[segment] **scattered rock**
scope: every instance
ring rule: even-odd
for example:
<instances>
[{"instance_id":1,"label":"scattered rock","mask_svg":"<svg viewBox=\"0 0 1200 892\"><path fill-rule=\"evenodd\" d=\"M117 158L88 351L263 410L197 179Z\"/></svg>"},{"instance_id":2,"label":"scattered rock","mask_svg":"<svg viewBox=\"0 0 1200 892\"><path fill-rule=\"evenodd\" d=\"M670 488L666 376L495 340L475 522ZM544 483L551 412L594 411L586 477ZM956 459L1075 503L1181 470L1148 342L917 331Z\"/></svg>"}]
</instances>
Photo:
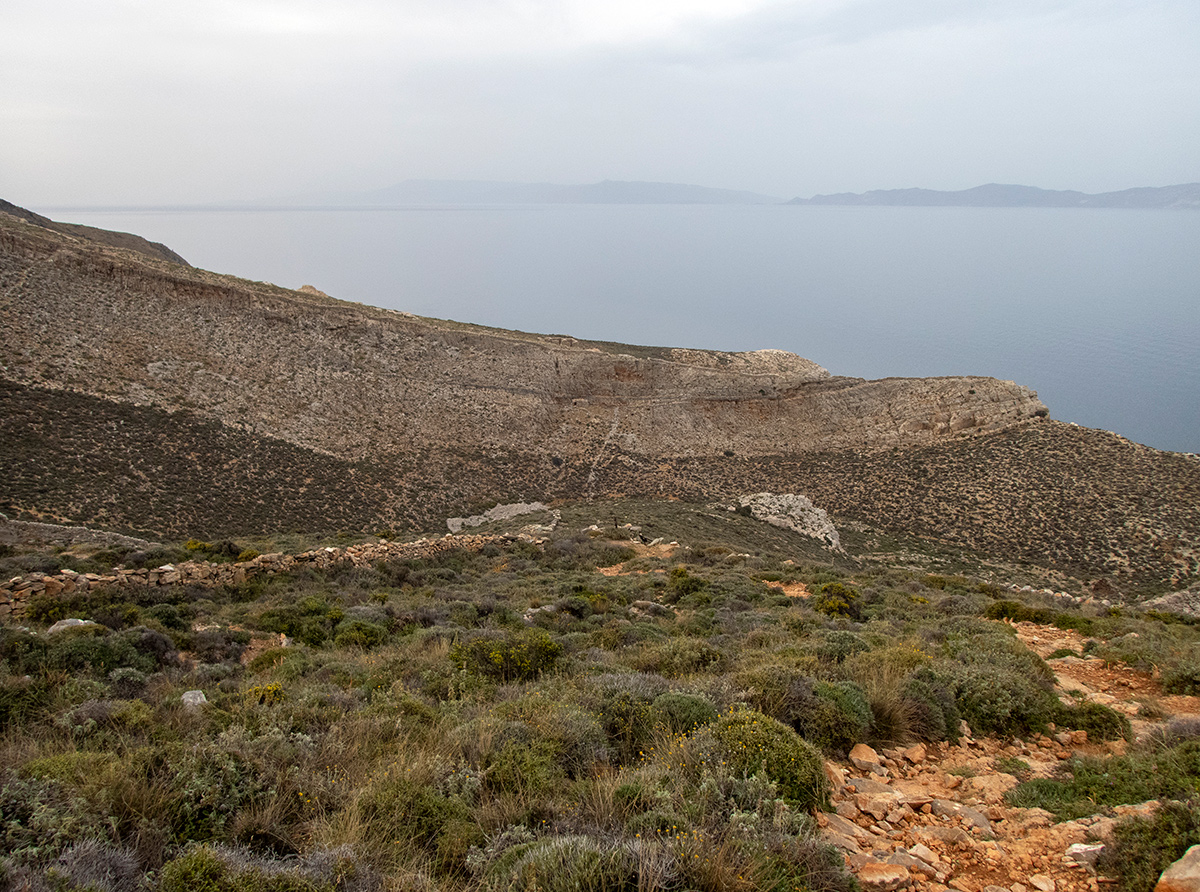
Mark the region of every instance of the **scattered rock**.
<instances>
[{"instance_id":1,"label":"scattered rock","mask_svg":"<svg viewBox=\"0 0 1200 892\"><path fill-rule=\"evenodd\" d=\"M1188 849L1182 857L1171 865L1164 871L1155 887L1154 892L1200 892L1200 845L1195 845Z\"/></svg>"},{"instance_id":2,"label":"scattered rock","mask_svg":"<svg viewBox=\"0 0 1200 892\"><path fill-rule=\"evenodd\" d=\"M909 874L907 868L899 865L875 862L866 864L858 870L857 877L865 892L892 892L903 888L907 888L910 884Z\"/></svg>"},{"instance_id":3,"label":"scattered rock","mask_svg":"<svg viewBox=\"0 0 1200 892\"><path fill-rule=\"evenodd\" d=\"M901 755L910 762L914 764L919 764L925 761L927 757L927 749L924 743L919 743L901 751Z\"/></svg>"},{"instance_id":4,"label":"scattered rock","mask_svg":"<svg viewBox=\"0 0 1200 892\"><path fill-rule=\"evenodd\" d=\"M887 770L883 765L878 753L867 744L859 743L850 751L849 758L850 762L861 770L880 775L887 775Z\"/></svg>"},{"instance_id":5,"label":"scattered rock","mask_svg":"<svg viewBox=\"0 0 1200 892\"><path fill-rule=\"evenodd\" d=\"M1090 868L1094 868L1098 858L1105 848L1104 844L1086 844L1078 843L1070 846L1065 853L1065 857L1075 862L1086 866Z\"/></svg>"},{"instance_id":6,"label":"scattered rock","mask_svg":"<svg viewBox=\"0 0 1200 892\"><path fill-rule=\"evenodd\" d=\"M1056 892L1057 886L1056 881L1050 877L1043 874L1034 874L1028 878L1029 884L1040 892Z\"/></svg>"},{"instance_id":7,"label":"scattered rock","mask_svg":"<svg viewBox=\"0 0 1200 892\"><path fill-rule=\"evenodd\" d=\"M181 699L184 706L190 709L200 708L208 703L205 693L201 690L190 690L182 694Z\"/></svg>"}]
</instances>

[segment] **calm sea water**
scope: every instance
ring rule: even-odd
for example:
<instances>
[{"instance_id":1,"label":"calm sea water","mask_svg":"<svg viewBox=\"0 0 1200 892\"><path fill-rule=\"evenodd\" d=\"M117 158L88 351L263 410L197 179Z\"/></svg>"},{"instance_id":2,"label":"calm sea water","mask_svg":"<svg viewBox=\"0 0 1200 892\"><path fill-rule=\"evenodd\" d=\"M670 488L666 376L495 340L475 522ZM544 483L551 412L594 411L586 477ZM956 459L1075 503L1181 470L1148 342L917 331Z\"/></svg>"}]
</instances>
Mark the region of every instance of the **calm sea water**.
<instances>
[{"instance_id":1,"label":"calm sea water","mask_svg":"<svg viewBox=\"0 0 1200 892\"><path fill-rule=\"evenodd\" d=\"M514 206L413 208L378 210L197 211L52 210L53 218L134 232L168 245L199 267L292 287L309 284L339 298L426 315L516 329L632 343L742 350L774 347L797 352L838 374L868 377L979 374L1017 381L1037 390L1055 418L1109 430L1162 449L1200 452L1200 212L1114 210L724 206Z\"/></svg>"}]
</instances>

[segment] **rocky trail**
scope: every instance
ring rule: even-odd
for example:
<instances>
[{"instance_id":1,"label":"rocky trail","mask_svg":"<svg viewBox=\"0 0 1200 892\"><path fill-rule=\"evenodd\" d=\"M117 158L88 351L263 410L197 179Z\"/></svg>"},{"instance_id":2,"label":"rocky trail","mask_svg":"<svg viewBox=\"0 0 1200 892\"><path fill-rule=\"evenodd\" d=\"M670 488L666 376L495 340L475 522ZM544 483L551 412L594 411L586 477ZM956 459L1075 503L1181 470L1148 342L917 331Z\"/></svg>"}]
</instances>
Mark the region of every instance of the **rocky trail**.
<instances>
[{"instance_id":1,"label":"rocky trail","mask_svg":"<svg viewBox=\"0 0 1200 892\"><path fill-rule=\"evenodd\" d=\"M834 812L817 816L823 837L841 851L865 890L880 892L905 889L929 892L1097 892L1115 882L1096 873L1094 863L1120 817L1151 812L1157 803L1133 803L1072 821L1054 823L1052 814L1039 808L1010 808L1003 795L1020 782L1002 769L1020 760L1028 766L1028 777L1051 777L1060 763L1076 755L1111 756L1124 754L1126 741L1092 742L1082 730L1024 740L962 737L956 746L946 743L876 751L862 744L852 750L848 764L827 764L832 783ZM1153 676L1095 658L1068 656L1046 660L1055 673L1059 695L1066 700L1085 699L1103 703L1129 716L1137 740L1175 717L1200 715L1200 697L1166 696ZM1019 639L1045 659L1065 648L1081 653L1085 639L1077 633L1029 623L1015 623ZM1138 717L1139 708L1149 699L1163 717L1155 723Z\"/></svg>"}]
</instances>

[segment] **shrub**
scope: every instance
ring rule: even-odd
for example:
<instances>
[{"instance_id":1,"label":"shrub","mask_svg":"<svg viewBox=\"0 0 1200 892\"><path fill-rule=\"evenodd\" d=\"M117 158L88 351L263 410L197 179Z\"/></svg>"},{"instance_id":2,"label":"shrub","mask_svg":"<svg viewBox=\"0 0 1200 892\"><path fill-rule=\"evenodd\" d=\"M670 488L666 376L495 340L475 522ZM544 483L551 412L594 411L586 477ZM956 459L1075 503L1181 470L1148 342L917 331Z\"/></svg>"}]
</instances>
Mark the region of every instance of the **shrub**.
<instances>
[{"instance_id":1,"label":"shrub","mask_svg":"<svg viewBox=\"0 0 1200 892\"><path fill-rule=\"evenodd\" d=\"M961 715L958 709L953 680L931 667L927 666L917 669L905 679L900 689L902 699L908 706L910 718L909 730L920 738L929 741L958 740Z\"/></svg>"},{"instance_id":2,"label":"shrub","mask_svg":"<svg viewBox=\"0 0 1200 892\"><path fill-rule=\"evenodd\" d=\"M816 595L810 599L809 604L815 610L828 616L858 620L862 619L859 593L854 589L839 582L830 582L821 586Z\"/></svg>"},{"instance_id":3,"label":"shrub","mask_svg":"<svg viewBox=\"0 0 1200 892\"><path fill-rule=\"evenodd\" d=\"M870 646L863 637L853 632L842 630L834 630L826 633L817 646L817 655L824 661L840 664L852 655L870 650Z\"/></svg>"},{"instance_id":4,"label":"shrub","mask_svg":"<svg viewBox=\"0 0 1200 892\"><path fill-rule=\"evenodd\" d=\"M388 776L361 795L358 804L367 838L378 852L387 852L397 846L414 846L430 854L435 853L437 840L450 824L472 824L472 812L459 798L442 796L430 785L405 776ZM464 832L460 825L457 832Z\"/></svg>"},{"instance_id":5,"label":"shrub","mask_svg":"<svg viewBox=\"0 0 1200 892\"><path fill-rule=\"evenodd\" d=\"M1152 892L1164 870L1181 857L1192 846L1200 843L1200 804L1194 798L1183 802L1166 802L1148 818L1132 818L1118 823L1114 829L1112 842L1106 846L1097 863L1097 869L1105 875L1118 878L1122 892Z\"/></svg>"},{"instance_id":6,"label":"shrub","mask_svg":"<svg viewBox=\"0 0 1200 892\"><path fill-rule=\"evenodd\" d=\"M55 872L69 881L77 888L94 892L137 892L142 878L142 873L136 856L126 850L95 840L87 840L73 845L60 856L55 866Z\"/></svg>"},{"instance_id":7,"label":"shrub","mask_svg":"<svg viewBox=\"0 0 1200 892\"><path fill-rule=\"evenodd\" d=\"M718 714L716 707L704 696L675 692L669 692L660 695L654 700L650 710L654 723L661 726L674 733L688 733L716 719Z\"/></svg>"},{"instance_id":8,"label":"shrub","mask_svg":"<svg viewBox=\"0 0 1200 892\"><path fill-rule=\"evenodd\" d=\"M780 722L754 710L740 710L729 714L709 726L725 760L733 771L748 776L761 771L771 780L778 784L781 795L805 809L812 810L826 803L828 791L821 753L813 745L804 740L793 730Z\"/></svg>"},{"instance_id":9,"label":"shrub","mask_svg":"<svg viewBox=\"0 0 1200 892\"><path fill-rule=\"evenodd\" d=\"M504 682L528 680L536 677L553 666L562 652L562 646L541 628L516 631L492 631L480 633L451 647L450 658L460 669Z\"/></svg>"},{"instance_id":10,"label":"shrub","mask_svg":"<svg viewBox=\"0 0 1200 892\"><path fill-rule=\"evenodd\" d=\"M354 647L368 650L378 646L386 640L387 631L383 626L357 619L342 621L337 627L334 639L336 646L345 648Z\"/></svg>"},{"instance_id":11,"label":"shrub","mask_svg":"<svg viewBox=\"0 0 1200 892\"><path fill-rule=\"evenodd\" d=\"M1127 739L1131 737L1131 726L1128 718L1110 707L1096 702L1089 701L1078 705L1060 705L1054 714L1054 723L1060 726L1087 731L1089 739L1112 740L1120 738Z\"/></svg>"}]
</instances>

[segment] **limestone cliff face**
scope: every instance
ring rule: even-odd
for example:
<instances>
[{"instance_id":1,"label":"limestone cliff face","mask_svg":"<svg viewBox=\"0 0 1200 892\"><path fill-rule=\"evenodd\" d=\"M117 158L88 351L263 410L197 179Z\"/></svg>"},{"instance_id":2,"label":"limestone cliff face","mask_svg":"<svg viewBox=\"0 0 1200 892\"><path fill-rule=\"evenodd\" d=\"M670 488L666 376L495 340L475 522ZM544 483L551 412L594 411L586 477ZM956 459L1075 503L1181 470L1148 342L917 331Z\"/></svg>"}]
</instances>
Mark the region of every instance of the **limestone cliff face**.
<instances>
[{"instance_id":1,"label":"limestone cliff face","mask_svg":"<svg viewBox=\"0 0 1200 892\"><path fill-rule=\"evenodd\" d=\"M810 361L777 349L735 354L696 350L624 347L490 329L411 316L205 272L104 246L65 239L58 233L0 215L0 338L4 377L19 383L68 389L123 402L189 409L227 424L348 459L452 448L582 459L610 448L644 456L777 455L845 447L864 448L921 445L1005 428L1047 413L1034 392L1010 382L964 377L870 381L834 377Z\"/></svg>"}]
</instances>

